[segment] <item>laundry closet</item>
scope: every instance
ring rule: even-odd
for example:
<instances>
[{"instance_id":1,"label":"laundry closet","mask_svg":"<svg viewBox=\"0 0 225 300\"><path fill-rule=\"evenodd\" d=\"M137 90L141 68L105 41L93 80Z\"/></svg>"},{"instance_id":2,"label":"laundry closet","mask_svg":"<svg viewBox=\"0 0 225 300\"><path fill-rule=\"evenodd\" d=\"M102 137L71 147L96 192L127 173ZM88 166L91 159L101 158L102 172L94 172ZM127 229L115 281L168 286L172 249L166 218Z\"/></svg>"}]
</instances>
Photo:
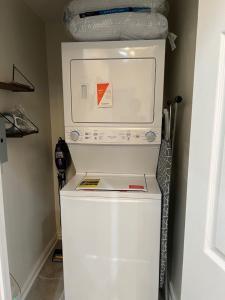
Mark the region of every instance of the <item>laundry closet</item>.
<instances>
[{"instance_id":1,"label":"laundry closet","mask_svg":"<svg viewBox=\"0 0 225 300\"><path fill-rule=\"evenodd\" d=\"M97 27L90 21L92 14L103 14L95 9L79 12L84 23L77 25L72 19L77 6L67 6L69 1L1 0L0 7L0 106L1 120L7 123L7 149L2 145L1 152L2 162L1 166L5 224L12 299L43 300L136 300L181 299L187 184L197 28L198 10L198 1L172 0L168 2L159 0L161 17L156 14L144 24L148 30L138 30L125 23L123 33L118 37L112 21L103 20L110 30L106 33L101 26ZM158 183L160 175L159 161L163 140L170 144L170 182L168 186L170 190L169 215L168 204L162 205L163 182ZM56 163L55 148L60 137L68 143L69 155L66 176L60 189L58 180L62 174L56 167ZM127 5L128 11L116 11L111 7L104 8L104 15L130 13L151 14L150 8ZM29 127L26 132L18 128L20 118ZM156 0L152 1L152 12L158 4ZM168 18L169 34L165 31ZM163 220L168 223L163 232ZM131 37L140 34L140 40ZM164 235L167 244L161 242ZM106 34L114 35L111 39Z\"/></svg>"}]
</instances>

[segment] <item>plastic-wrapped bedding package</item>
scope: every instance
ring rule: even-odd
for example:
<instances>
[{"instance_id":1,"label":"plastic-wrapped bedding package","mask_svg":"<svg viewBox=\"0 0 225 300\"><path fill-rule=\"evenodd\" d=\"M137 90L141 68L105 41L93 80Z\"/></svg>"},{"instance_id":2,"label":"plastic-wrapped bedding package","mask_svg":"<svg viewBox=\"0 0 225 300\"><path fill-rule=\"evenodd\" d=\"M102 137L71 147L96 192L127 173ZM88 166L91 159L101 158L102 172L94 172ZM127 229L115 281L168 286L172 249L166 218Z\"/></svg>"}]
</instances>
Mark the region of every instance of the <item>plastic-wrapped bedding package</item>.
<instances>
[{"instance_id":1,"label":"plastic-wrapped bedding package","mask_svg":"<svg viewBox=\"0 0 225 300\"><path fill-rule=\"evenodd\" d=\"M166 13L167 9L167 0L115 0L111 1L101 0L74 0L66 7L64 14L64 22L67 28L76 41L91 41L114 40L156 39L166 38L168 34L168 22L166 17L161 13Z\"/></svg>"},{"instance_id":2,"label":"plastic-wrapped bedding package","mask_svg":"<svg viewBox=\"0 0 225 300\"><path fill-rule=\"evenodd\" d=\"M152 14L144 13L139 14L131 13L124 13L122 14L106 15L100 16L96 16L88 18L80 19L79 16L73 18L67 26L70 32L77 41L89 41L112 40L124 40L147 39L153 39L166 38L168 33L168 23L166 17L160 14L156 13L150 13Z\"/></svg>"},{"instance_id":3,"label":"plastic-wrapped bedding package","mask_svg":"<svg viewBox=\"0 0 225 300\"><path fill-rule=\"evenodd\" d=\"M95 11L111 9L115 8L132 7L146 7L151 9L151 12L157 12L162 14L166 14L168 11L168 4L167 0L74 0L70 2L65 11L65 16L69 16L72 17L81 13L92 11Z\"/></svg>"}]
</instances>

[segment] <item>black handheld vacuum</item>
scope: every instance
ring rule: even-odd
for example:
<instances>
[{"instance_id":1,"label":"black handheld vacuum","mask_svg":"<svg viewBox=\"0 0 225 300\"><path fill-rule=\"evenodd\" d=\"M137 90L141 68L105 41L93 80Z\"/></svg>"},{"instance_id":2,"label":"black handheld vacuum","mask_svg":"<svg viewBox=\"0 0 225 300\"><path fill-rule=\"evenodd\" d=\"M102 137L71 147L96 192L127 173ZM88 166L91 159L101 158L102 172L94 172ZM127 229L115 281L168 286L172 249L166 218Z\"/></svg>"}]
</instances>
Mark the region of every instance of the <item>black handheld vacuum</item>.
<instances>
[{"instance_id":1,"label":"black handheld vacuum","mask_svg":"<svg viewBox=\"0 0 225 300\"><path fill-rule=\"evenodd\" d=\"M56 143L55 152L55 162L58 172L58 176L59 190L61 190L64 186L66 183L66 170L67 170L69 166L71 161L70 156L69 150L67 145L65 141L60 137L57 144Z\"/></svg>"},{"instance_id":2,"label":"black handheld vacuum","mask_svg":"<svg viewBox=\"0 0 225 300\"><path fill-rule=\"evenodd\" d=\"M66 182L66 172L71 162L70 152L69 151L68 146L65 141L60 137L57 144L56 143L55 152L55 162L57 169L58 175L57 173L58 180L59 200L59 205L60 203L60 190L65 186ZM63 256L62 249L55 249L52 259L53 262L62 262L63 258ZM61 224L61 214L60 216L60 226Z\"/></svg>"}]
</instances>

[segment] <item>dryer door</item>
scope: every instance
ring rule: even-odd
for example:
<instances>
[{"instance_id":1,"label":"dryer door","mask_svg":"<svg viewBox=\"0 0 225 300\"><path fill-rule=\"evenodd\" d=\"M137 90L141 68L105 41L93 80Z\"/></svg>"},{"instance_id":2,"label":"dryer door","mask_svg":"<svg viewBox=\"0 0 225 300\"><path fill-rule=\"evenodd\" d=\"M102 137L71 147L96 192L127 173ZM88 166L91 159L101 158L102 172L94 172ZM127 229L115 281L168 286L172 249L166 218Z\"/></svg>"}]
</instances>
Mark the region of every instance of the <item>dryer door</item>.
<instances>
[{"instance_id":1,"label":"dryer door","mask_svg":"<svg viewBox=\"0 0 225 300\"><path fill-rule=\"evenodd\" d=\"M153 123L154 119L155 96L156 74L156 58L141 58L139 59L128 59L78 60L71 60L71 93L72 119L74 123L138 123L140 124Z\"/></svg>"}]
</instances>

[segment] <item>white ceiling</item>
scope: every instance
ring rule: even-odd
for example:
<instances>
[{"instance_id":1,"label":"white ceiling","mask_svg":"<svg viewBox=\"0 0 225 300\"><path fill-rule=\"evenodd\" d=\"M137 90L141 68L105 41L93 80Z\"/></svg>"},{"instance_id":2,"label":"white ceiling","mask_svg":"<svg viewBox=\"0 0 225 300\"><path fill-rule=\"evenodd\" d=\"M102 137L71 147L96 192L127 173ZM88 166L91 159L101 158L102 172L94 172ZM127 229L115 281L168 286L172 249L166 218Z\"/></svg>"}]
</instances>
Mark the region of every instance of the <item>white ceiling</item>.
<instances>
[{"instance_id":1,"label":"white ceiling","mask_svg":"<svg viewBox=\"0 0 225 300\"><path fill-rule=\"evenodd\" d=\"M49 22L61 21L63 16L63 12L65 5L71 0L24 0L31 9L44 20L44 21Z\"/></svg>"}]
</instances>

